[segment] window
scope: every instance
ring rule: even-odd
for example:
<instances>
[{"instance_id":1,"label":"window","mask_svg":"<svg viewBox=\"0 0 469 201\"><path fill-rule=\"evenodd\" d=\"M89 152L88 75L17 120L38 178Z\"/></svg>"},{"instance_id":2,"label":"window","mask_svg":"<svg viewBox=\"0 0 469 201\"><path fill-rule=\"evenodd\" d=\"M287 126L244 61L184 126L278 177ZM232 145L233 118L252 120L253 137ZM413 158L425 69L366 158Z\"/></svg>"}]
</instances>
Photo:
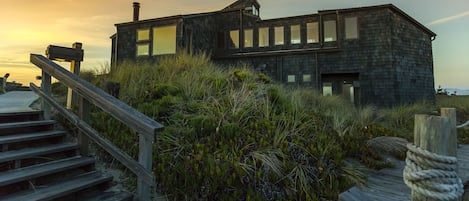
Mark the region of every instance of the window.
<instances>
[{"instance_id":1,"label":"window","mask_svg":"<svg viewBox=\"0 0 469 201\"><path fill-rule=\"evenodd\" d=\"M265 47L269 46L269 28L267 27L261 27L263 28L259 28L259 47Z\"/></svg>"},{"instance_id":2,"label":"window","mask_svg":"<svg viewBox=\"0 0 469 201\"><path fill-rule=\"evenodd\" d=\"M291 44L300 44L301 42L300 25L293 25L290 27L291 31Z\"/></svg>"},{"instance_id":3,"label":"window","mask_svg":"<svg viewBox=\"0 0 469 201\"><path fill-rule=\"evenodd\" d=\"M337 40L336 25L336 21L334 20L329 20L324 22L324 42L330 42L335 41Z\"/></svg>"},{"instance_id":4,"label":"window","mask_svg":"<svg viewBox=\"0 0 469 201\"><path fill-rule=\"evenodd\" d=\"M248 48L249 47L253 47L253 29L247 29L245 30L244 31L244 47Z\"/></svg>"},{"instance_id":5,"label":"window","mask_svg":"<svg viewBox=\"0 0 469 201\"><path fill-rule=\"evenodd\" d=\"M307 28L307 43L317 43L319 42L319 38L318 23L316 22L311 22L306 24Z\"/></svg>"},{"instance_id":6,"label":"window","mask_svg":"<svg viewBox=\"0 0 469 201\"><path fill-rule=\"evenodd\" d=\"M331 96L332 94L332 83L330 82L324 82L323 85L322 89L323 93L323 96Z\"/></svg>"},{"instance_id":7,"label":"window","mask_svg":"<svg viewBox=\"0 0 469 201\"><path fill-rule=\"evenodd\" d=\"M229 46L231 49L235 49L239 48L239 30L234 30L230 31L230 42Z\"/></svg>"},{"instance_id":8,"label":"window","mask_svg":"<svg viewBox=\"0 0 469 201\"><path fill-rule=\"evenodd\" d=\"M176 53L176 26L174 25L172 26L157 27L153 28L153 55L174 54Z\"/></svg>"},{"instance_id":9,"label":"window","mask_svg":"<svg viewBox=\"0 0 469 201\"><path fill-rule=\"evenodd\" d=\"M287 77L287 81L288 83L292 83L296 82L296 76L294 75L288 75Z\"/></svg>"},{"instance_id":10,"label":"window","mask_svg":"<svg viewBox=\"0 0 469 201\"><path fill-rule=\"evenodd\" d=\"M148 56L149 54L149 44L137 44L137 56Z\"/></svg>"},{"instance_id":11,"label":"window","mask_svg":"<svg viewBox=\"0 0 469 201\"><path fill-rule=\"evenodd\" d=\"M141 30L137 30L137 41L148 41L150 38L150 30L148 29L139 29Z\"/></svg>"},{"instance_id":12,"label":"window","mask_svg":"<svg viewBox=\"0 0 469 201\"><path fill-rule=\"evenodd\" d=\"M345 18L345 38L348 39L357 39L358 37L358 30L357 21L357 17L347 17L349 18Z\"/></svg>"},{"instance_id":13,"label":"window","mask_svg":"<svg viewBox=\"0 0 469 201\"><path fill-rule=\"evenodd\" d=\"M274 32L275 30L275 45L283 45L284 43L284 27L282 26L278 26L280 27L275 27Z\"/></svg>"},{"instance_id":14,"label":"window","mask_svg":"<svg viewBox=\"0 0 469 201\"><path fill-rule=\"evenodd\" d=\"M303 74L303 82L311 82L311 74Z\"/></svg>"}]
</instances>

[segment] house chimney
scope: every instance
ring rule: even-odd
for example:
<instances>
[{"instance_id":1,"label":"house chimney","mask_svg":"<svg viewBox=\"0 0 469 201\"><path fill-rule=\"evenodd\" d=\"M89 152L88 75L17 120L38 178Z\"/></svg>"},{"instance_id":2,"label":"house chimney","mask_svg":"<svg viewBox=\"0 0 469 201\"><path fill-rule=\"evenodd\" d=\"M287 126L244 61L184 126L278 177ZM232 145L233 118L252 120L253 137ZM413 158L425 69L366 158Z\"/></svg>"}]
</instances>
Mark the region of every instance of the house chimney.
<instances>
[{"instance_id":1,"label":"house chimney","mask_svg":"<svg viewBox=\"0 0 469 201\"><path fill-rule=\"evenodd\" d=\"M139 15L140 3L138 2L133 2L133 9L134 7L133 16L133 20L134 22L139 21Z\"/></svg>"}]
</instances>

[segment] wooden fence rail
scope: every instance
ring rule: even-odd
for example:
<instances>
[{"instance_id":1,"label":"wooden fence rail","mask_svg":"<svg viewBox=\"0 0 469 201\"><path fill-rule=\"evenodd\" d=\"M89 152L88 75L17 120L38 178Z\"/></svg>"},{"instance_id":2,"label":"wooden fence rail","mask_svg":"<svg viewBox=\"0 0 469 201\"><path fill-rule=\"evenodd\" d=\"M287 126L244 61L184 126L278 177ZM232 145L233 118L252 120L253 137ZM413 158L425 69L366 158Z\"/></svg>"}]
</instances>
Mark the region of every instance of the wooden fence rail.
<instances>
[{"instance_id":1,"label":"wooden fence rail","mask_svg":"<svg viewBox=\"0 0 469 201\"><path fill-rule=\"evenodd\" d=\"M71 73L56 63L41 55L31 54L29 60L43 71L43 79L42 90L33 84L30 87L48 102L43 109L46 117L50 116L50 104L54 107L73 123L86 135L137 175L138 180L137 187L137 198L140 200L150 200L150 187L154 185L154 179L152 173L152 161L153 143L156 133L164 128L162 125L112 96L82 79L77 75ZM93 104L128 126L139 134L139 146L138 163L132 158L116 147L107 140L102 138L92 127L87 124L89 113L89 103ZM80 96L79 105L79 114L78 116L56 103L51 96L51 76L60 81ZM88 146L87 139L80 135L79 143L85 153Z\"/></svg>"}]
</instances>

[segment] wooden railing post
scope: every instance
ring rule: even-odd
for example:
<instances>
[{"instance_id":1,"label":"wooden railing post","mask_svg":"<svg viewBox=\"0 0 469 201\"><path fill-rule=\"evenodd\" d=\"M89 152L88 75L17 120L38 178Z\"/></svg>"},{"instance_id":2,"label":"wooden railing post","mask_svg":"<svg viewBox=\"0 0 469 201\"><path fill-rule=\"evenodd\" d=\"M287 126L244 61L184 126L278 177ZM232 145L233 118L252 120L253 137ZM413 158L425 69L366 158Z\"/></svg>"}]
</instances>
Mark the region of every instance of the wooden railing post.
<instances>
[{"instance_id":1,"label":"wooden railing post","mask_svg":"<svg viewBox=\"0 0 469 201\"><path fill-rule=\"evenodd\" d=\"M70 109L74 106L72 105L77 105L78 101L78 98L76 93L70 88L68 88L67 104L67 108ZM80 61L72 60L70 62L70 70L73 74L78 75L80 74ZM72 48L79 50L83 49L82 48L82 43L77 42L72 45Z\"/></svg>"},{"instance_id":2,"label":"wooden railing post","mask_svg":"<svg viewBox=\"0 0 469 201\"><path fill-rule=\"evenodd\" d=\"M152 170L152 152L153 148L152 141L142 134L139 134L139 156L138 158L139 162L143 167L151 172ZM137 192L138 200L145 200L150 199L151 191L151 186L144 182L143 178L138 178L137 188Z\"/></svg>"},{"instance_id":3,"label":"wooden railing post","mask_svg":"<svg viewBox=\"0 0 469 201\"><path fill-rule=\"evenodd\" d=\"M79 102L78 115L84 122L89 123L90 119L90 105L89 101L80 96L79 98ZM78 135L78 143L80 146L80 151L81 155L85 156L89 156L89 140L87 136L81 130Z\"/></svg>"},{"instance_id":4,"label":"wooden railing post","mask_svg":"<svg viewBox=\"0 0 469 201\"><path fill-rule=\"evenodd\" d=\"M450 126L450 133L447 133L450 135L448 139L448 155L451 156L457 157L457 135L456 120L457 122L456 115L456 109L454 108L441 108L441 116L446 117L448 118Z\"/></svg>"},{"instance_id":5,"label":"wooden railing post","mask_svg":"<svg viewBox=\"0 0 469 201\"><path fill-rule=\"evenodd\" d=\"M49 96L51 96L51 76L47 73L44 71L42 71L42 80L41 87L44 92ZM47 120L51 119L51 107L43 98L41 104L41 105L43 112L43 116L45 120Z\"/></svg>"},{"instance_id":6,"label":"wooden railing post","mask_svg":"<svg viewBox=\"0 0 469 201\"><path fill-rule=\"evenodd\" d=\"M432 167L435 161L425 162L421 164L428 164L426 165L417 165L421 167L413 167L406 160L406 167L404 170L404 177L408 174L413 174L407 178L420 177L423 181L415 180L412 181L422 182L424 181L428 183L422 185L418 185L417 187L411 186L411 201L434 201L444 199L440 196L445 196L445 200L452 201L458 201L460 197L458 197L462 186L461 182L459 178L448 178L442 175L446 175L451 174L450 171L456 172L457 161L455 157L457 149L456 143L457 143L456 135L452 132L456 127L456 122L451 122L450 118L456 119L450 116L456 115L455 110L449 109L442 109L442 116L420 115L415 115L414 140L415 146L432 153L439 155L439 158L446 157L443 161L452 161L447 164L442 161L438 161L440 167ZM431 190L435 186L447 189L451 188L451 192L444 194ZM421 173L416 176L411 172L406 173L407 167ZM428 194L424 196L418 188L425 188ZM418 160L429 161L431 157L426 156L422 157ZM406 158L415 163L421 163L413 159L409 158L409 152ZM422 171L425 171L425 177L421 177ZM447 165L447 167L441 169L441 165ZM417 153L409 148L412 152ZM443 183L441 179L445 179ZM448 183L450 179L452 183ZM442 172L444 169L444 174Z\"/></svg>"}]
</instances>

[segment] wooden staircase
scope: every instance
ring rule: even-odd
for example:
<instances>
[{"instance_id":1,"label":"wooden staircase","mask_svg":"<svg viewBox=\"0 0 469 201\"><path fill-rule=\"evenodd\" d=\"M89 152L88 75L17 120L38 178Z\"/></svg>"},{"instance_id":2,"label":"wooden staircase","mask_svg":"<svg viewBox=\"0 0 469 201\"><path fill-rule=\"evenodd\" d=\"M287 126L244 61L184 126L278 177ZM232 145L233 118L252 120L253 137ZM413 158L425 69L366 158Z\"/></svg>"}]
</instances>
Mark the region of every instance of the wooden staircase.
<instances>
[{"instance_id":1,"label":"wooden staircase","mask_svg":"<svg viewBox=\"0 0 469 201\"><path fill-rule=\"evenodd\" d=\"M30 201L37 200L65 200L69 201L80 200L96 201L100 200L105 201L124 201L133 199L133 194L123 191L110 191L113 179L111 175L104 174L95 169L95 158L79 155L79 145L67 141L67 133L55 129L56 122L52 120L43 120L41 112L23 112L21 113L12 113L0 114L0 200L16 200L21 201L26 200Z\"/></svg>"}]
</instances>

